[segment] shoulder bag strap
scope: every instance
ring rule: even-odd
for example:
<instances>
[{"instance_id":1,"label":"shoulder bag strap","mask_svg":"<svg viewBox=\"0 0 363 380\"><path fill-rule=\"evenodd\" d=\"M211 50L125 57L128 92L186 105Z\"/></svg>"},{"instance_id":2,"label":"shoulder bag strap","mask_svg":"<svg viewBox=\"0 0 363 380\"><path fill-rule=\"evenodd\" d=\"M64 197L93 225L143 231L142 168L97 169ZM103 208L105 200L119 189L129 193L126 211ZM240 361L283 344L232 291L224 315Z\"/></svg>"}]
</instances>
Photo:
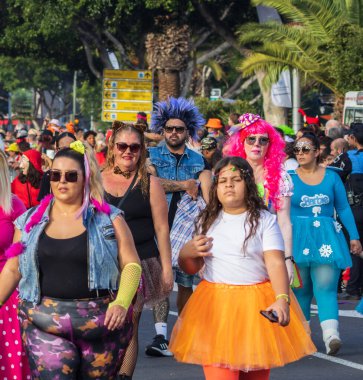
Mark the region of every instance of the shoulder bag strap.
<instances>
[{"instance_id":1,"label":"shoulder bag strap","mask_svg":"<svg viewBox=\"0 0 363 380\"><path fill-rule=\"evenodd\" d=\"M117 206L117 208L121 209L121 208L130 192L134 186L136 182L138 177L138 173L136 173L131 183L126 192L120 201Z\"/></svg>"}]
</instances>

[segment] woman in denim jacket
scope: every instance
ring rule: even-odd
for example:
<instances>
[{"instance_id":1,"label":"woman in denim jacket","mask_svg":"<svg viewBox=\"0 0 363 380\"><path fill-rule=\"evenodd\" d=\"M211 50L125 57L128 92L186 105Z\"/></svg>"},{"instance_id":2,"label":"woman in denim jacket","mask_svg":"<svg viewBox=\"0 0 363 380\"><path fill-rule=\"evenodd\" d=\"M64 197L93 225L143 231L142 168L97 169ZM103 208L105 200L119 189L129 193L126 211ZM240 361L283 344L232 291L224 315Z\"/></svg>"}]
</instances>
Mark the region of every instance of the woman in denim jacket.
<instances>
[{"instance_id":1,"label":"woman in denim jacket","mask_svg":"<svg viewBox=\"0 0 363 380\"><path fill-rule=\"evenodd\" d=\"M6 300L19 283L20 301L19 314L25 347L28 355L33 378L40 379L115 379L124 352L132 335L131 303L139 285L141 269L131 234L119 211L103 201L102 183L97 164L89 146L78 141L57 153L50 171L51 190L53 194L44 198L40 205L28 211L17 219L14 243L6 253L9 259L0 277L0 305ZM118 289L117 297L112 293Z\"/></svg>"}]
</instances>

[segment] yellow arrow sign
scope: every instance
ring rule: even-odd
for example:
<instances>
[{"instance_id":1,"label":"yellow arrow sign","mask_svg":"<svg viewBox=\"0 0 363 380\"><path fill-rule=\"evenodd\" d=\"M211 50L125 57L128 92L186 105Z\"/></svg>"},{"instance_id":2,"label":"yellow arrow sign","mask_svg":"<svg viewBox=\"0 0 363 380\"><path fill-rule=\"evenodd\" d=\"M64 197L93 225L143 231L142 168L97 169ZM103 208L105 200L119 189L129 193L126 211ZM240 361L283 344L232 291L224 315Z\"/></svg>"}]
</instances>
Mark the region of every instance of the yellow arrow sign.
<instances>
[{"instance_id":1,"label":"yellow arrow sign","mask_svg":"<svg viewBox=\"0 0 363 380\"><path fill-rule=\"evenodd\" d=\"M149 70L142 71L134 70L110 70L108 69L103 71L103 78L108 79L136 79L141 80L152 81L152 72Z\"/></svg>"},{"instance_id":2,"label":"yellow arrow sign","mask_svg":"<svg viewBox=\"0 0 363 380\"><path fill-rule=\"evenodd\" d=\"M111 101L104 101L103 104L103 110L113 110L130 111L141 112L139 111L147 112L151 112L153 107L153 106L152 102L127 101L119 101L115 102Z\"/></svg>"},{"instance_id":3,"label":"yellow arrow sign","mask_svg":"<svg viewBox=\"0 0 363 380\"><path fill-rule=\"evenodd\" d=\"M152 82L147 81L125 80L113 80L105 79L107 80L103 80L103 88L106 90L110 89L111 90L141 90L152 91L153 87Z\"/></svg>"},{"instance_id":4,"label":"yellow arrow sign","mask_svg":"<svg viewBox=\"0 0 363 380\"><path fill-rule=\"evenodd\" d=\"M136 112L119 112L107 111L103 111L102 114L102 121L111 122L116 120L119 121L132 122L136 122L137 120L136 116ZM147 114L147 121L150 122L150 114Z\"/></svg>"},{"instance_id":5,"label":"yellow arrow sign","mask_svg":"<svg viewBox=\"0 0 363 380\"><path fill-rule=\"evenodd\" d=\"M126 92L116 91L105 90L103 94L105 100L131 100L152 101L152 92L143 92L145 91L136 92L130 91Z\"/></svg>"}]
</instances>

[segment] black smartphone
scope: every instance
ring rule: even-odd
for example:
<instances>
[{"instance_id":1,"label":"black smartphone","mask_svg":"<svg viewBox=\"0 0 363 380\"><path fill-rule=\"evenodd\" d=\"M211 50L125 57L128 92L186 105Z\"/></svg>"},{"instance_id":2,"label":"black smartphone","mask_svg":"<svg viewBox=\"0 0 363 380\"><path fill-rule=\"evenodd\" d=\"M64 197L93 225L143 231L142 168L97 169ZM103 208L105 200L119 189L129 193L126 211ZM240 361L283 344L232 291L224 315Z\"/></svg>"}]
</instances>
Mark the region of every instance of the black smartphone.
<instances>
[{"instance_id":1,"label":"black smartphone","mask_svg":"<svg viewBox=\"0 0 363 380\"><path fill-rule=\"evenodd\" d=\"M271 322L273 323L277 323L278 321L278 316L276 312L274 311L268 311L262 310L261 309L260 314L266 318Z\"/></svg>"}]
</instances>

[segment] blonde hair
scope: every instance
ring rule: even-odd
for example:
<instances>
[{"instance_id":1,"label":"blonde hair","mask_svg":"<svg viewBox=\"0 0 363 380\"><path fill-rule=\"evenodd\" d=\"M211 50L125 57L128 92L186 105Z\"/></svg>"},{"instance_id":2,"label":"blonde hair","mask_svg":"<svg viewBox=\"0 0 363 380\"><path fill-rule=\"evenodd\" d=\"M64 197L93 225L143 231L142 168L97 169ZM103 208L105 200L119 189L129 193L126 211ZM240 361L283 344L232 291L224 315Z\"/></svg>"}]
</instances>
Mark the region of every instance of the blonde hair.
<instances>
[{"instance_id":1,"label":"blonde hair","mask_svg":"<svg viewBox=\"0 0 363 380\"><path fill-rule=\"evenodd\" d=\"M146 128L145 124L138 123L134 124L128 124L118 121L114 121L112 127L112 134L109 140L108 150L107 155L107 163L106 168L109 168L113 169L115 165L114 149L116 136L120 133L125 131L135 133L139 138L141 147L140 150L140 157L137 164L137 173L140 177L141 189L143 194L146 195L148 194L148 174L146 162L147 160L147 152L145 144L144 131L145 133Z\"/></svg>"},{"instance_id":2,"label":"blonde hair","mask_svg":"<svg viewBox=\"0 0 363 380\"><path fill-rule=\"evenodd\" d=\"M89 183L90 191L90 200L95 199L101 204L103 203L104 199L104 190L102 182L102 178L98 162L97 162L94 150L87 142L83 142L85 148L85 153L87 157L89 165L90 173Z\"/></svg>"},{"instance_id":3,"label":"blonde hair","mask_svg":"<svg viewBox=\"0 0 363 380\"><path fill-rule=\"evenodd\" d=\"M12 198L9 172L7 160L5 154L0 149L0 206L6 215L10 214L12 210Z\"/></svg>"}]
</instances>

